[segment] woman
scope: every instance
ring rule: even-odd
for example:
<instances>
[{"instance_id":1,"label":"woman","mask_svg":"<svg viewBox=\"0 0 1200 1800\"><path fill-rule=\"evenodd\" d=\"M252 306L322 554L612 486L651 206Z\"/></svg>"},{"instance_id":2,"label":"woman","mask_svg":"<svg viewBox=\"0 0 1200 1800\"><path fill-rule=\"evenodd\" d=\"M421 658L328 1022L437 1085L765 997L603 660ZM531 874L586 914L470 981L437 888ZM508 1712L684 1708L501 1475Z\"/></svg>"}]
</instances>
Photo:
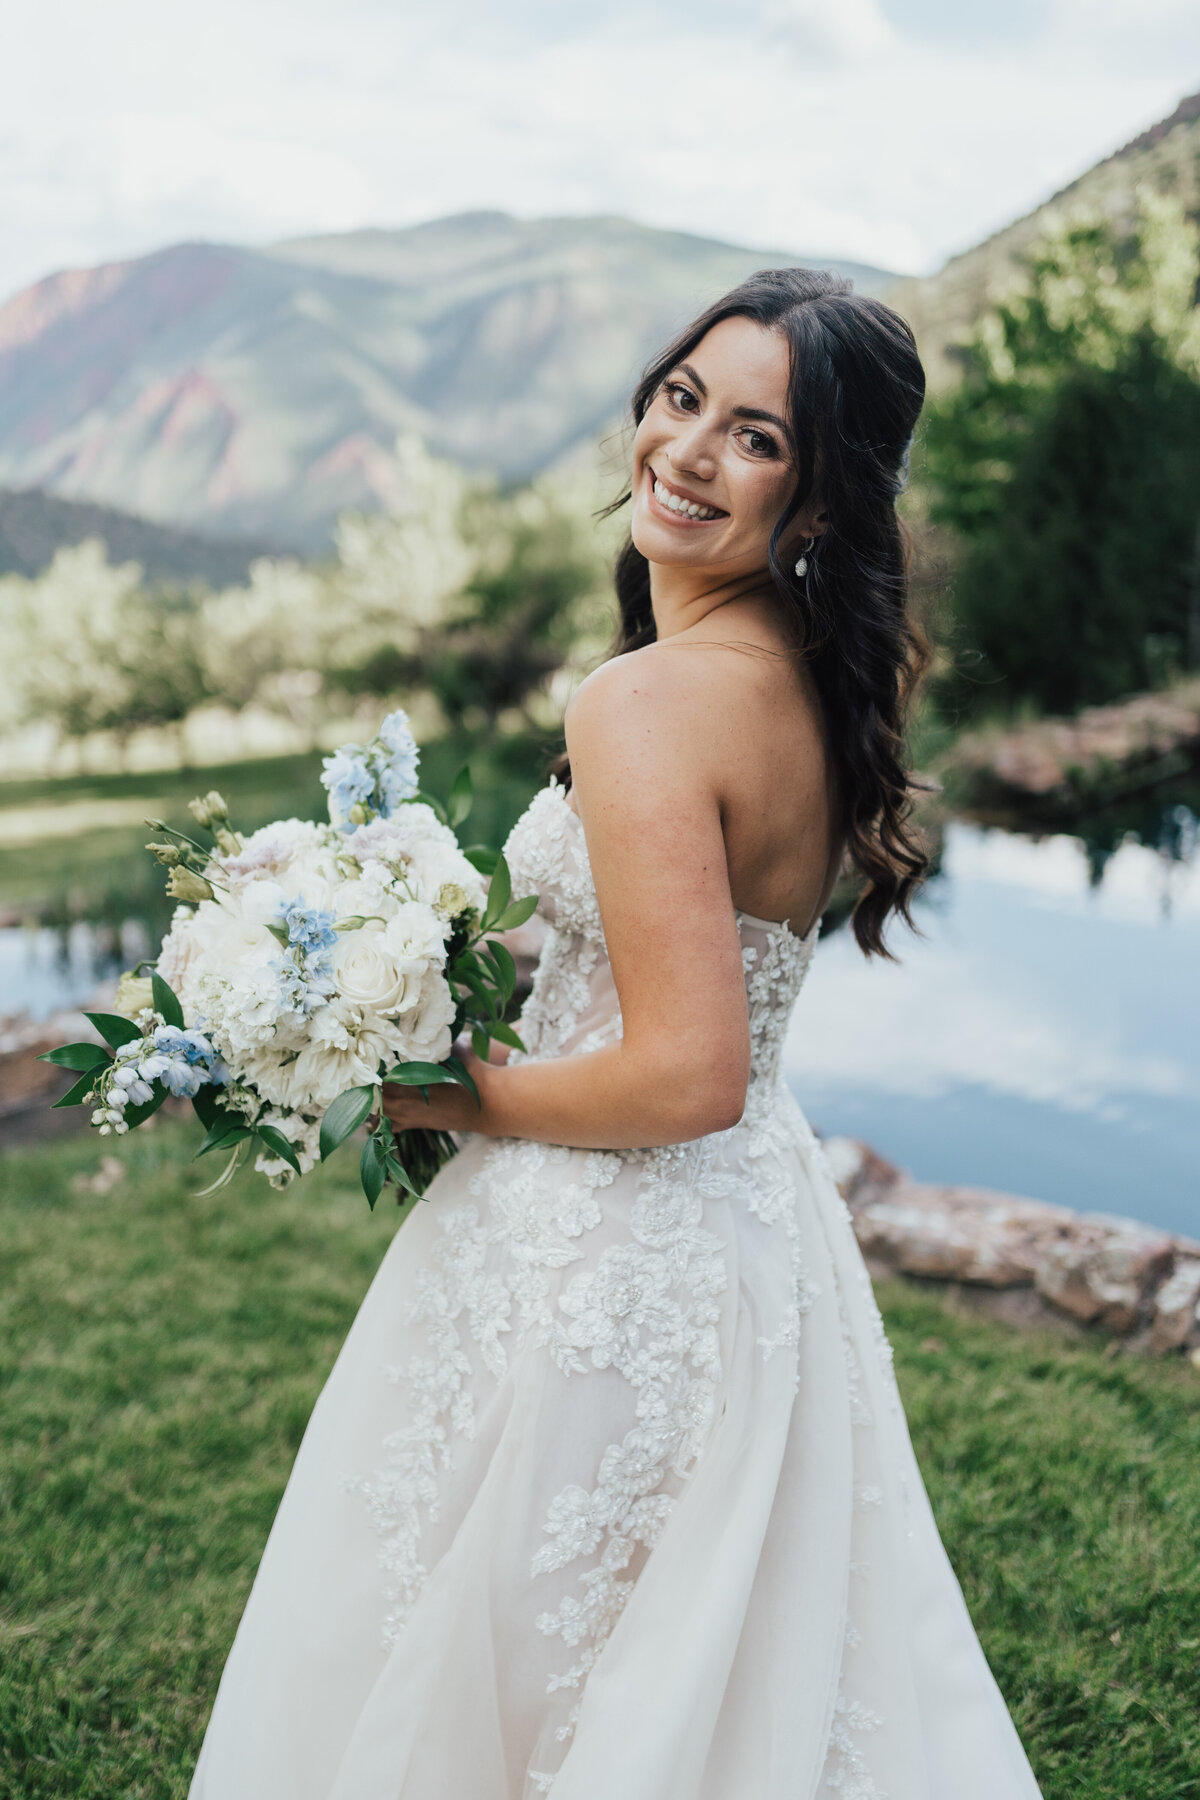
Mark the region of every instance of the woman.
<instances>
[{"instance_id":1,"label":"woman","mask_svg":"<svg viewBox=\"0 0 1200 1800\"><path fill-rule=\"evenodd\" d=\"M226 1669L192 1790L193 1800L801 1800L1019 1800L1038 1791L946 1561L912 1452L868 1279L827 1162L779 1075L780 1044L844 855L868 878L852 924L864 953L884 953L884 922L907 911L925 859L908 821L902 711L922 654L905 611L905 561L894 506L924 385L911 333L896 314L829 275L787 270L758 274L709 310L653 364L636 395L629 545L619 561L623 651L582 685L566 714L569 779L538 794L507 846L517 892L537 889L549 930L521 1027L527 1053L474 1069L482 1108L459 1090L387 1090L388 1117L471 1134L389 1250L312 1417Z\"/></svg>"}]
</instances>

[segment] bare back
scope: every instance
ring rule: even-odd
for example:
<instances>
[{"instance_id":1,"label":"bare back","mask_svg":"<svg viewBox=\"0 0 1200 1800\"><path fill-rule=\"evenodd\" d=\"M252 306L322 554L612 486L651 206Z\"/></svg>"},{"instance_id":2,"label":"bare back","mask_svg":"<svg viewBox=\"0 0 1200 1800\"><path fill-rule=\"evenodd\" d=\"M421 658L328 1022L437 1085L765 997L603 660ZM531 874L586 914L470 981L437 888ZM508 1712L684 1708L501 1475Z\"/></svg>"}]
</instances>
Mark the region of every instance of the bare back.
<instances>
[{"instance_id":1,"label":"bare back","mask_svg":"<svg viewBox=\"0 0 1200 1800\"><path fill-rule=\"evenodd\" d=\"M738 909L761 919L787 921L797 936L805 936L826 907L838 877L843 851L835 775L820 704L811 675L769 628L766 632L751 621L751 631L685 633L649 647L639 655L674 659L695 689L695 754L698 774L706 774L718 794L732 898Z\"/></svg>"}]
</instances>

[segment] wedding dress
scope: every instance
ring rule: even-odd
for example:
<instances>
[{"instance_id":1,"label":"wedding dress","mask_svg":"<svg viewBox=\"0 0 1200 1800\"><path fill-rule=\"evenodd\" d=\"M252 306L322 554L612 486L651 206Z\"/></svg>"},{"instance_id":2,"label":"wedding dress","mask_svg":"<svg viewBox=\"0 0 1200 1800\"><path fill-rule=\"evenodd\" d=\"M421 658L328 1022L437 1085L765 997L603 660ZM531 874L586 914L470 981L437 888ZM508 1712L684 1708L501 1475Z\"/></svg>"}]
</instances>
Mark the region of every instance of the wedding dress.
<instances>
[{"instance_id":1,"label":"wedding dress","mask_svg":"<svg viewBox=\"0 0 1200 1800\"><path fill-rule=\"evenodd\" d=\"M191 1790L191 1800L705 1800L1026 1800L1039 1792L945 1556L910 1444L881 1322L846 1210L820 1146L779 1076L780 1045L816 939L739 913L752 1041L752 1078L740 1125L669 1148L610 1152L470 1137L392 1242L312 1415L229 1657ZM530 1058L580 1054L620 1038L621 1022L580 820L554 785L538 794L506 846L517 894L537 889L549 931L520 1027Z\"/></svg>"}]
</instances>

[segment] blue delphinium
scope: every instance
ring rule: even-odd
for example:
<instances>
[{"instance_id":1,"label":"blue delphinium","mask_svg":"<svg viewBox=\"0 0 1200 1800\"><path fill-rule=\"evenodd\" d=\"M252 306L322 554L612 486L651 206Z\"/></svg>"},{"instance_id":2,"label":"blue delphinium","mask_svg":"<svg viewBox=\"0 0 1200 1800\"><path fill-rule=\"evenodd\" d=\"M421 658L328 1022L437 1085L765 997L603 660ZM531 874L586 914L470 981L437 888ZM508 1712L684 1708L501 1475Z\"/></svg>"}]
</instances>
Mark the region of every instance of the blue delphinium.
<instances>
[{"instance_id":1,"label":"blue delphinium","mask_svg":"<svg viewBox=\"0 0 1200 1800\"><path fill-rule=\"evenodd\" d=\"M416 794L419 753L404 710L397 709L385 718L376 737L366 746L345 744L324 760L321 780L328 792L331 823L346 831L377 817L390 817L398 805Z\"/></svg>"},{"instance_id":2,"label":"blue delphinium","mask_svg":"<svg viewBox=\"0 0 1200 1800\"><path fill-rule=\"evenodd\" d=\"M306 1017L316 1010L334 991L331 952L337 942L333 914L322 909L307 907L302 894L280 906L280 924L287 933L287 946L283 955L275 960L273 966L278 977L283 999L290 1010Z\"/></svg>"},{"instance_id":3,"label":"blue delphinium","mask_svg":"<svg viewBox=\"0 0 1200 1800\"><path fill-rule=\"evenodd\" d=\"M366 750L359 746L345 745L323 760L322 782L329 795L330 822L342 829L348 829L355 821L352 814L367 807L375 787L375 775L368 763Z\"/></svg>"}]
</instances>

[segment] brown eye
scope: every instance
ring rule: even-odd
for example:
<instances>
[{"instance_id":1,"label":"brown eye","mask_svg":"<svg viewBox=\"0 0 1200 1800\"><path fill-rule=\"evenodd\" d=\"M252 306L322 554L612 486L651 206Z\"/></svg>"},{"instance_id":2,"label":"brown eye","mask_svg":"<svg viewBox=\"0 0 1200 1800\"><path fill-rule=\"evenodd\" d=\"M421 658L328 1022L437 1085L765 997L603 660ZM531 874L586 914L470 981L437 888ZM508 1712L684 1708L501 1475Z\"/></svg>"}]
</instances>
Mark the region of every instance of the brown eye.
<instances>
[{"instance_id":1,"label":"brown eye","mask_svg":"<svg viewBox=\"0 0 1200 1800\"><path fill-rule=\"evenodd\" d=\"M664 383L664 390L669 396L674 404L684 411L690 411L698 408L698 403L694 394L690 389L680 383Z\"/></svg>"},{"instance_id":2,"label":"brown eye","mask_svg":"<svg viewBox=\"0 0 1200 1800\"><path fill-rule=\"evenodd\" d=\"M777 454L777 447L774 440L769 434L755 430L748 430L742 434L743 440L751 454L758 456L773 456Z\"/></svg>"}]
</instances>

